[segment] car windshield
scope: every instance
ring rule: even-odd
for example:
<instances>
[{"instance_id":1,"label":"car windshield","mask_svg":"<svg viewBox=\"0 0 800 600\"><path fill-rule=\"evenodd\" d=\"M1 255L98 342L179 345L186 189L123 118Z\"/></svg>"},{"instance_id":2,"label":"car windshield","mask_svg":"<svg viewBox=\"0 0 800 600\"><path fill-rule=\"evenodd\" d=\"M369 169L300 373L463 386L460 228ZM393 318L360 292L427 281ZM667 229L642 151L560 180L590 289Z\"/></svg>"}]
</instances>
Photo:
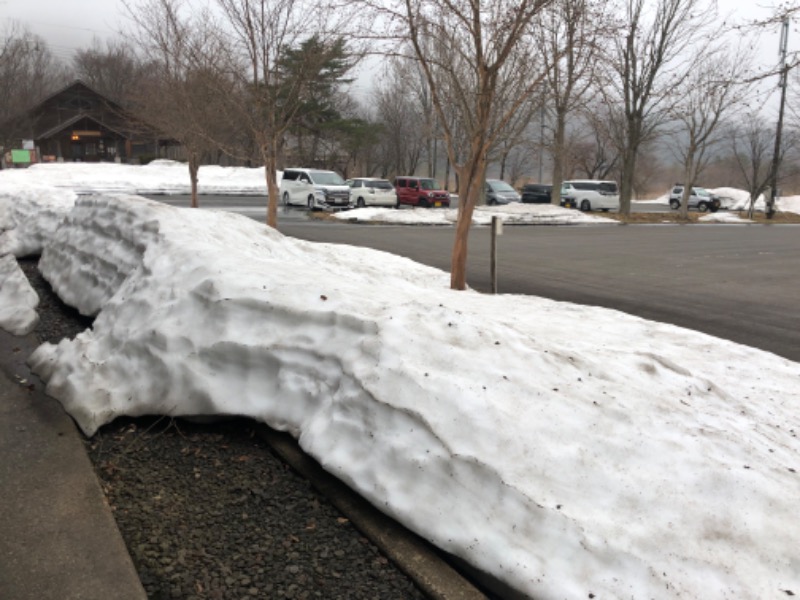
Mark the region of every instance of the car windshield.
<instances>
[{"instance_id":1,"label":"car windshield","mask_svg":"<svg viewBox=\"0 0 800 600\"><path fill-rule=\"evenodd\" d=\"M432 179L419 179L420 189L427 190L437 190L438 188L436 182Z\"/></svg>"},{"instance_id":2,"label":"car windshield","mask_svg":"<svg viewBox=\"0 0 800 600\"><path fill-rule=\"evenodd\" d=\"M492 180L488 182L492 189L497 192L515 192L514 188L507 183L503 181L499 180Z\"/></svg>"},{"instance_id":3,"label":"car windshield","mask_svg":"<svg viewBox=\"0 0 800 600\"><path fill-rule=\"evenodd\" d=\"M320 171L311 171L310 173L315 184L322 185L344 185L344 181L336 172Z\"/></svg>"},{"instance_id":4,"label":"car windshield","mask_svg":"<svg viewBox=\"0 0 800 600\"><path fill-rule=\"evenodd\" d=\"M365 184L367 187L371 187L376 189L389 190L393 189L393 187L389 181L383 180L378 180L376 181L366 181Z\"/></svg>"}]
</instances>

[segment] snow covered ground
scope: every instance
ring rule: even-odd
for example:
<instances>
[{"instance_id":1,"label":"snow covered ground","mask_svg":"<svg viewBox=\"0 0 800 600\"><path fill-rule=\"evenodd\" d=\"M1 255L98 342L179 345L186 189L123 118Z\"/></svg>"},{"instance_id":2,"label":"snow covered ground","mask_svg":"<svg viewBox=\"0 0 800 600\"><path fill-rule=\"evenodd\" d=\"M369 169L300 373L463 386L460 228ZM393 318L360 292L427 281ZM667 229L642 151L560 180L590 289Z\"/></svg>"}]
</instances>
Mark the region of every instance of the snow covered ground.
<instances>
[{"instance_id":1,"label":"snow covered ground","mask_svg":"<svg viewBox=\"0 0 800 600\"><path fill-rule=\"evenodd\" d=\"M506 224L566 225L600 223L618 225L620 221L547 204L527 204L516 203L505 205L476 207L472 221L476 225L491 225L492 217L497 216ZM454 225L457 219L458 209L436 209L416 208L397 210L393 208L363 208L334 213L336 218L344 221L371 222L412 225Z\"/></svg>"},{"instance_id":2,"label":"snow covered ground","mask_svg":"<svg viewBox=\"0 0 800 600\"><path fill-rule=\"evenodd\" d=\"M747 210L749 206L749 195L746 191L734 188L726 187L719 188L709 188L708 191L719 196L721 201L721 206L722 210L737 211ZM800 196L788 196L777 199L776 208L778 211L800 213ZM667 193L654 199L648 200L640 200L637 202L646 203L669 205L669 194ZM755 207L756 211L765 211L766 198L762 195L756 200ZM719 222L732 222L724 217L720 217Z\"/></svg>"},{"instance_id":3,"label":"snow covered ground","mask_svg":"<svg viewBox=\"0 0 800 600\"><path fill-rule=\"evenodd\" d=\"M188 168L185 164L168 160L157 160L145 165L132 165L112 163L46 163L33 165L26 169L13 169L0 171L0 182L8 184L19 183L27 184L32 181L44 182L58 188L71 190L81 194L97 192L102 193L108 192L138 194L191 194ZM203 194L253 195L266 195L266 182L263 168L201 166L198 176L198 193Z\"/></svg>"},{"instance_id":4,"label":"snow covered ground","mask_svg":"<svg viewBox=\"0 0 800 600\"><path fill-rule=\"evenodd\" d=\"M97 315L93 328L70 340L41 346L28 360L88 436L118 415L248 415L295 435L305 450L381 509L446 550L498 578L525 596L544 598L780 598L800 593L800 521L796 515L800 496L800 364L710 336L609 310L528 297L450 291L448 274L387 253L360 248L298 241L240 215L172 207L129 195L75 197L73 191L41 188L31 192L0 179L0 249L17 256L42 250L40 269L61 298L84 313ZM3 295L8 280L20 281L1 265ZM0 300L15 303L13 291Z\"/></svg>"}]
</instances>

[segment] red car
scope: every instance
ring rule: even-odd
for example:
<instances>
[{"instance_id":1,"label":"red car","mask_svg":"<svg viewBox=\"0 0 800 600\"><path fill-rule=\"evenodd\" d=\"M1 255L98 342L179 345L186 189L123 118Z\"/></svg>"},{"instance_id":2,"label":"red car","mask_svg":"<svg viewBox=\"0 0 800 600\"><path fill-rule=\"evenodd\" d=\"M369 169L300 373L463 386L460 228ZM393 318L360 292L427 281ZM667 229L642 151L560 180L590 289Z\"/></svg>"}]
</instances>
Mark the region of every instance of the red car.
<instances>
[{"instance_id":1,"label":"red car","mask_svg":"<svg viewBox=\"0 0 800 600\"><path fill-rule=\"evenodd\" d=\"M424 207L450 207L450 196L449 192L440 188L434 179L410 176L395 177L394 184L397 196L397 208L404 204L413 206Z\"/></svg>"}]
</instances>

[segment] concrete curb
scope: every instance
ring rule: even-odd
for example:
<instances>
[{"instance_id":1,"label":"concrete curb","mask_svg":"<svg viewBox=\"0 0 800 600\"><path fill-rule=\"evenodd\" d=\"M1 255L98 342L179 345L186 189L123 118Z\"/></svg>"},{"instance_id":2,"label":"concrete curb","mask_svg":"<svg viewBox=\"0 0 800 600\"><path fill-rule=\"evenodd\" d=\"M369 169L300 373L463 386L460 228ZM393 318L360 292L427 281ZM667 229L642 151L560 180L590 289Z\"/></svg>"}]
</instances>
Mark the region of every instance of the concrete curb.
<instances>
[{"instance_id":1,"label":"concrete curb","mask_svg":"<svg viewBox=\"0 0 800 600\"><path fill-rule=\"evenodd\" d=\"M410 578L429 597L435 600L484 600L488 597L450 566L430 544L379 511L335 477L327 472L312 458L302 451L296 441L288 434L279 432L259 424L257 430L262 438L293 468L306 478L369 539Z\"/></svg>"}]
</instances>

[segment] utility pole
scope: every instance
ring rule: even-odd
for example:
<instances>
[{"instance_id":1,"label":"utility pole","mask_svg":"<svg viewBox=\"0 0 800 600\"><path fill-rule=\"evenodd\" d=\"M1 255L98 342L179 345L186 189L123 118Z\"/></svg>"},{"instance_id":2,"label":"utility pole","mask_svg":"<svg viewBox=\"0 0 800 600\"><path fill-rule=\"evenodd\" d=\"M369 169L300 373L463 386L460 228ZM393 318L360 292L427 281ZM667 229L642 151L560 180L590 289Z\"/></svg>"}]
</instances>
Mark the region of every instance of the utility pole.
<instances>
[{"instance_id":1,"label":"utility pole","mask_svg":"<svg viewBox=\"0 0 800 600\"><path fill-rule=\"evenodd\" d=\"M770 197L767 202L766 215L767 219L772 219L775 212L775 205L778 194L778 172L780 167L781 157L781 141L786 95L788 69L786 63L786 58L788 42L789 24L789 17L785 16L781 25L781 34L779 48L780 63L779 86L781 90L780 97L778 121L776 129L775 143L771 169L771 192Z\"/></svg>"}]
</instances>

